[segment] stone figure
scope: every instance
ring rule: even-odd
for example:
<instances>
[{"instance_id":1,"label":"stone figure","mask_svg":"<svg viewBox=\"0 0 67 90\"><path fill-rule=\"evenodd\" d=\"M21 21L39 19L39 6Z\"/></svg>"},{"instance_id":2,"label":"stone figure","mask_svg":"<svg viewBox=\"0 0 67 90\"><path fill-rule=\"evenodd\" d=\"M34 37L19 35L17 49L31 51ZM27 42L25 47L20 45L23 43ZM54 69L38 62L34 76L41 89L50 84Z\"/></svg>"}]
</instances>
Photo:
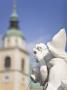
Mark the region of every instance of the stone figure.
<instances>
[{"instance_id":1,"label":"stone figure","mask_svg":"<svg viewBox=\"0 0 67 90\"><path fill-rule=\"evenodd\" d=\"M36 60L39 65L40 66L35 67L34 73L31 74L31 76L32 80L38 82L42 85L46 85L47 84L46 89L44 90L61 90L59 89L61 85L62 86L61 82L65 85L67 85L67 53L65 52L66 44L66 33L64 28L62 29L55 35L54 36L51 41L46 44L41 43L37 44L36 45L34 49L33 50ZM40 78L40 80L35 79L39 76ZM39 68L38 70L35 68ZM39 71L38 72L38 73L35 72ZM40 83L44 82L43 83L43 84ZM67 89L62 89L65 90ZM47 79L47 83L46 82Z\"/></svg>"},{"instance_id":2,"label":"stone figure","mask_svg":"<svg viewBox=\"0 0 67 90\"><path fill-rule=\"evenodd\" d=\"M33 79L33 81L38 82L40 83L40 85L43 85L45 80L46 81L47 80L48 70L47 70L46 62L44 61L44 59L41 58L42 54L45 53L46 54L45 52L43 52L45 50L46 46L43 44L42 43L36 45L38 51L40 51L39 53L41 52L41 54L39 55L40 57L36 58L36 62L38 62L38 65L36 67L34 67L32 71L31 77ZM35 50L33 50L34 51L34 54L38 53ZM42 46L42 48L39 47ZM45 74L42 73L45 72ZM40 61L38 61L39 59ZM42 72L41 74L40 72ZM43 59L41 60L41 59ZM37 73L39 73L37 74ZM43 76L43 75L45 75ZM41 50L41 51L40 50ZM34 75L35 74L35 75Z\"/></svg>"}]
</instances>

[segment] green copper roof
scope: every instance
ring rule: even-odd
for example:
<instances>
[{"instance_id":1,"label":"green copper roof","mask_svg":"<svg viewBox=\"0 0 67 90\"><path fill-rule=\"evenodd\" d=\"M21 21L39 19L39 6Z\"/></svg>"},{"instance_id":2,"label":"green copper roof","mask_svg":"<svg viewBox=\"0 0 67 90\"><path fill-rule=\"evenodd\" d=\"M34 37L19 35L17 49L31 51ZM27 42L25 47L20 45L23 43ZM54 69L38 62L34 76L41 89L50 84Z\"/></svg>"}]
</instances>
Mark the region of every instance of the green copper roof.
<instances>
[{"instance_id":1,"label":"green copper roof","mask_svg":"<svg viewBox=\"0 0 67 90\"><path fill-rule=\"evenodd\" d=\"M18 16L16 12L16 0L13 0L13 9L12 14L10 18L10 23L8 28L10 29L5 33L5 34L3 38L5 37L9 37L14 36L20 37L24 39L25 39L22 33L19 29L19 21Z\"/></svg>"},{"instance_id":2,"label":"green copper roof","mask_svg":"<svg viewBox=\"0 0 67 90\"><path fill-rule=\"evenodd\" d=\"M14 36L20 37L24 39L24 37L21 31L19 30L13 29L8 30L5 34L5 36L9 37Z\"/></svg>"}]
</instances>

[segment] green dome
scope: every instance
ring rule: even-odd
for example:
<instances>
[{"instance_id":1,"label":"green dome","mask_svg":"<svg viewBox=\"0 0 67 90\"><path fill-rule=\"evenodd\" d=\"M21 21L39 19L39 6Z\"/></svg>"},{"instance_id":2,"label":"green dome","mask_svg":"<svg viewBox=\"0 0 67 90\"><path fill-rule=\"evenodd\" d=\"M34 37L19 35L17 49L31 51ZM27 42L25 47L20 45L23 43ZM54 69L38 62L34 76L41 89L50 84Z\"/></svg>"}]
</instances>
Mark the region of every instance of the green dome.
<instances>
[{"instance_id":1,"label":"green dome","mask_svg":"<svg viewBox=\"0 0 67 90\"><path fill-rule=\"evenodd\" d=\"M20 37L24 39L24 37L21 31L15 29L12 29L8 30L5 34L6 38L7 37L15 36Z\"/></svg>"}]
</instances>

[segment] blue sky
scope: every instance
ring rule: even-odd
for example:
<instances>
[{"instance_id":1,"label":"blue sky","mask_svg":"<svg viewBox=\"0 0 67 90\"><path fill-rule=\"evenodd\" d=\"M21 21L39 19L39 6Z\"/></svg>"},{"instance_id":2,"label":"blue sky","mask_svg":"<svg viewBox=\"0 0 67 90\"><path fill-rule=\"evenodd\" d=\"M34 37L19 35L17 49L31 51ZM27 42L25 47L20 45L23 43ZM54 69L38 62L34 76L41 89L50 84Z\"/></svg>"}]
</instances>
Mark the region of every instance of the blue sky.
<instances>
[{"instance_id":1,"label":"blue sky","mask_svg":"<svg viewBox=\"0 0 67 90\"><path fill-rule=\"evenodd\" d=\"M67 32L67 0L16 0L17 2L16 1L17 5L17 12L20 20L20 24L21 30L26 38L31 47L37 42L45 42L49 41L54 34L59 31L61 27L65 27L65 28ZM12 12L12 8L13 0L0 0L0 34L6 33L4 32L7 31L7 30L9 23L10 16Z\"/></svg>"}]
</instances>

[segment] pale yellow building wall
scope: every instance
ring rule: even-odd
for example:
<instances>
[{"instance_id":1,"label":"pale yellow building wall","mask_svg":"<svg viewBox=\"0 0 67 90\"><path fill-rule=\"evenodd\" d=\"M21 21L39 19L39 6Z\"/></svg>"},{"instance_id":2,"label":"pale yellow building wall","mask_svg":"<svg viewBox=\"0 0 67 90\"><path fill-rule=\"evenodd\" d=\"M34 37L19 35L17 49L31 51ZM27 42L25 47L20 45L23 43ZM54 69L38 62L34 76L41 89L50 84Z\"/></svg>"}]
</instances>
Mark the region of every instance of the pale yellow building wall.
<instances>
[{"instance_id":1,"label":"pale yellow building wall","mask_svg":"<svg viewBox=\"0 0 67 90\"><path fill-rule=\"evenodd\" d=\"M0 86L0 90L15 90L15 87L13 82L8 82L10 83L1 83ZM25 85L20 83L19 89L18 87L17 90L27 90L26 86ZM17 86L16 85L16 87L17 87Z\"/></svg>"},{"instance_id":2,"label":"pale yellow building wall","mask_svg":"<svg viewBox=\"0 0 67 90\"><path fill-rule=\"evenodd\" d=\"M7 49L2 49L0 50L0 70L5 70L4 63L5 62L5 59L8 56L11 57L11 69L17 69L17 70L21 70L21 61L24 58L25 61L25 72L28 72L28 70L29 68L27 66L29 65L28 63L29 63L29 56L24 53L18 49L16 48L13 48L13 49L10 48L10 49L7 48ZM26 68L27 67L27 68Z\"/></svg>"},{"instance_id":3,"label":"pale yellow building wall","mask_svg":"<svg viewBox=\"0 0 67 90\"><path fill-rule=\"evenodd\" d=\"M25 66L24 70L26 74L29 74L29 56L21 50L20 50L17 48L3 48L5 49L0 49L0 90L6 90L4 89L9 90L26 90L27 86L28 88L29 80L28 82L29 78L30 77L26 77L28 76L26 75L22 72L20 71L22 70L21 67L21 61L24 57L25 65ZM5 58L6 56L10 56L11 58L11 67L7 72L4 66ZM8 78L9 79L6 78L7 76Z\"/></svg>"},{"instance_id":4,"label":"pale yellow building wall","mask_svg":"<svg viewBox=\"0 0 67 90\"><path fill-rule=\"evenodd\" d=\"M16 36L11 36L13 37L5 37L4 40L4 44L3 44L5 48L14 47L18 46L19 47L23 49L27 50L26 46L27 48L25 40L21 38Z\"/></svg>"}]
</instances>

